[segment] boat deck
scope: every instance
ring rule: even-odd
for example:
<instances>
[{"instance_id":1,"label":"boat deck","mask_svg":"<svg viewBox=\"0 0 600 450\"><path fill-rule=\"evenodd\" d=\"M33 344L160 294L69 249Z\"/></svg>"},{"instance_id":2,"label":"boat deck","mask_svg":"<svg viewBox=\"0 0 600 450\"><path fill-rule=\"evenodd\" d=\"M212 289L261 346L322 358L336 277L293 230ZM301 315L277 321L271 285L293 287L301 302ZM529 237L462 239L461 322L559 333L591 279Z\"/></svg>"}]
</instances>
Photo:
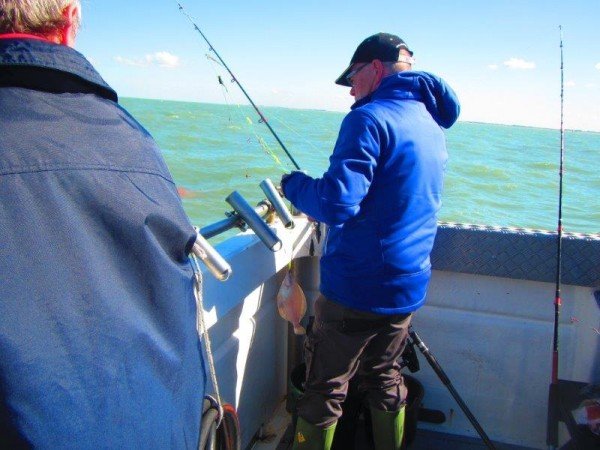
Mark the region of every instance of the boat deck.
<instances>
[{"instance_id":1,"label":"boat deck","mask_svg":"<svg viewBox=\"0 0 600 450\"><path fill-rule=\"evenodd\" d=\"M293 440L293 428L290 414L286 411L284 401L269 423L262 431L264 437L256 439L248 446L247 450L291 450ZM483 441L478 438L461 436L421 429L417 429L414 440L407 448L411 450L477 450L487 448ZM354 449L336 447L335 443L331 450L374 450L374 446L367 436L364 419L359 420L356 435L356 444ZM535 450L531 447L528 447L495 442L493 443L497 450Z\"/></svg>"},{"instance_id":2,"label":"boat deck","mask_svg":"<svg viewBox=\"0 0 600 450\"><path fill-rule=\"evenodd\" d=\"M481 439L460 436L418 429L414 440L408 447L409 450L477 450L487 448ZM369 442L364 431L364 424L360 423L357 433L357 440L355 450L374 450L373 443ZM292 448L293 430L290 423L275 450L288 450ZM530 447L525 447L500 443L494 443L497 450L534 450Z\"/></svg>"}]
</instances>

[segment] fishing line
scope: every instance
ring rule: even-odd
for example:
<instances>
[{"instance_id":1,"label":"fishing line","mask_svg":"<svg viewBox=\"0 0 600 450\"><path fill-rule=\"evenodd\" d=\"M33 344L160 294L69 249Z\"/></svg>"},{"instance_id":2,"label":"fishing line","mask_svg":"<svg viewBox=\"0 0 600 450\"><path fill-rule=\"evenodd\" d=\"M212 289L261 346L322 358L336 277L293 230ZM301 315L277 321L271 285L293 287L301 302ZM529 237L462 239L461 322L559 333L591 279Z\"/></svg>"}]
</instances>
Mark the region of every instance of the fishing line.
<instances>
[{"instance_id":1,"label":"fishing line","mask_svg":"<svg viewBox=\"0 0 600 450\"><path fill-rule=\"evenodd\" d=\"M221 87L220 89L224 99L229 109L230 105L231 106L229 103L229 99L227 95L228 94L228 90L224 83L223 83L221 75L219 74L214 65L211 64L211 68L212 68L214 73L218 80L219 84ZM219 64L220 66L220 63L210 56L211 55L206 54L207 59L214 64ZM230 124L232 122L231 115L229 119Z\"/></svg>"},{"instance_id":2,"label":"fishing line","mask_svg":"<svg viewBox=\"0 0 600 450\"><path fill-rule=\"evenodd\" d=\"M285 172L286 171L281 161L275 152L257 132L254 126L254 123L251 118L242 111L241 105L237 102L231 101L229 91L221 76L214 65L218 65L223 67L221 63L207 54L207 59L212 63L211 66L221 87L221 93L222 93L230 114L229 118L229 122L232 123L231 115L231 111L233 107L233 102L237 108L237 112L241 119L241 121L247 124L249 132L253 135L256 141L266 154L270 156L279 167Z\"/></svg>"},{"instance_id":3,"label":"fishing line","mask_svg":"<svg viewBox=\"0 0 600 450\"><path fill-rule=\"evenodd\" d=\"M177 0L174 0L177 4L181 13L187 18L209 47L209 49L217 58L230 75L233 82L235 82L251 105L260 117L260 122L264 123L286 154L297 170L300 170L300 167L285 146L277 134L273 129L265 117L241 84L213 46L191 17Z\"/></svg>"},{"instance_id":4,"label":"fishing line","mask_svg":"<svg viewBox=\"0 0 600 450\"><path fill-rule=\"evenodd\" d=\"M321 151L322 149L316 146L304 136L276 116L272 115L271 117L278 121L279 123L287 129L294 134L304 142L314 149L318 151Z\"/></svg>"}]
</instances>

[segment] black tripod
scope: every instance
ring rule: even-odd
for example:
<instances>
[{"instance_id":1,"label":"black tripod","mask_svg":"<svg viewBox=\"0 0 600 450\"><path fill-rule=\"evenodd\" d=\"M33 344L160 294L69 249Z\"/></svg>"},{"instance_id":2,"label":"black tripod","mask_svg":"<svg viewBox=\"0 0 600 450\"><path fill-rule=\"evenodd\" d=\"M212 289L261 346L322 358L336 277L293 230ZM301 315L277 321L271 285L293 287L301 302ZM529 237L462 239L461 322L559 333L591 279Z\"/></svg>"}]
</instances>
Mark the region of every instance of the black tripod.
<instances>
[{"instance_id":1,"label":"black tripod","mask_svg":"<svg viewBox=\"0 0 600 450\"><path fill-rule=\"evenodd\" d=\"M421 339L410 325L407 347L403 355L404 364L412 372L419 370L419 365L414 348L415 344L442 382L447 388L480 436L483 441L489 449L495 450L495 447L476 419L453 386L450 380L435 358Z\"/></svg>"}]
</instances>

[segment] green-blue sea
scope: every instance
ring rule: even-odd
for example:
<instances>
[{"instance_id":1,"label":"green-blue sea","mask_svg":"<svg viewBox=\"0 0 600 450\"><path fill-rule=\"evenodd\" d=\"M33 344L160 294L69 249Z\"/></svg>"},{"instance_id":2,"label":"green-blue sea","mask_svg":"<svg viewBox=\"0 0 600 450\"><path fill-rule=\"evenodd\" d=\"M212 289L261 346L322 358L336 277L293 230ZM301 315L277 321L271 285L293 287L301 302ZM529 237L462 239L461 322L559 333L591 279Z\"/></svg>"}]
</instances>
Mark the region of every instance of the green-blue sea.
<instances>
[{"instance_id":1,"label":"green-blue sea","mask_svg":"<svg viewBox=\"0 0 600 450\"><path fill-rule=\"evenodd\" d=\"M292 164L255 112L248 106L224 105L124 98L121 102L146 128L157 141L183 197L184 206L194 225L201 227L222 219L230 208L224 199L236 189L253 205L264 198L258 184L267 177L278 183L282 173L293 170ZM560 134L558 130L466 122L459 122L446 133L450 158L447 169L443 206L440 215L440 221L553 230L557 228L559 189ZM566 130L565 135L563 194L563 226L565 232L600 233L600 133ZM312 176L320 176L326 169L344 113L335 112L265 107L263 113L297 163Z\"/></svg>"}]
</instances>

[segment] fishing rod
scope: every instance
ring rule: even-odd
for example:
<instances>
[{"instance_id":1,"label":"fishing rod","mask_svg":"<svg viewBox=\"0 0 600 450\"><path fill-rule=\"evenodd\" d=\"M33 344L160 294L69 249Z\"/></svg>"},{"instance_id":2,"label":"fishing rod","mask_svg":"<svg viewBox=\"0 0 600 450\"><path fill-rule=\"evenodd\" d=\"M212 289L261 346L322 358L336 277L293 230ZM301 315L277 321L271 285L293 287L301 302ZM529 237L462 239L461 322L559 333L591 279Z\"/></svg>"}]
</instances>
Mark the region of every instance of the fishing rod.
<instances>
[{"instance_id":1,"label":"fishing rod","mask_svg":"<svg viewBox=\"0 0 600 450\"><path fill-rule=\"evenodd\" d=\"M429 349L415 331L412 326L409 326L408 346L416 345L438 377L446 387L479 435L488 449L492 450L496 450L494 445L481 426L452 384L449 378ZM414 356L416 359L416 354Z\"/></svg>"},{"instance_id":2,"label":"fishing rod","mask_svg":"<svg viewBox=\"0 0 600 450\"><path fill-rule=\"evenodd\" d=\"M558 437L557 430L549 426L558 420L559 412L559 381L558 377L559 351L559 326L560 308L562 303L561 296L561 277L562 255L562 235L563 231L562 218L563 181L564 167L564 74L563 41L562 26L559 26L560 36L560 151L559 178L558 214L557 233L557 260L555 284L554 317L551 384L549 389L548 404L548 418L547 443L549 447L556 448L558 441Z\"/></svg>"},{"instance_id":3,"label":"fishing rod","mask_svg":"<svg viewBox=\"0 0 600 450\"><path fill-rule=\"evenodd\" d=\"M287 149L277 134L241 84L207 38L194 21L179 2L175 0L181 13L186 16L195 29L202 37L209 47L209 50L213 52L223 66L228 72L233 80L238 86L251 105L260 117L260 121L264 123L277 141L288 157L297 170L302 170L291 154Z\"/></svg>"},{"instance_id":4,"label":"fishing rod","mask_svg":"<svg viewBox=\"0 0 600 450\"><path fill-rule=\"evenodd\" d=\"M558 383L558 351L559 341L558 337L559 327L559 320L561 301L561 272L562 250L562 234L563 230L562 221L563 178L564 170L564 74L563 47L562 26L559 26L560 34L560 64L561 78L560 97L561 101L560 106L560 154L559 177L558 219L557 230L557 261L555 285L555 299L554 303L555 309L553 346L552 369L552 384Z\"/></svg>"}]
</instances>

